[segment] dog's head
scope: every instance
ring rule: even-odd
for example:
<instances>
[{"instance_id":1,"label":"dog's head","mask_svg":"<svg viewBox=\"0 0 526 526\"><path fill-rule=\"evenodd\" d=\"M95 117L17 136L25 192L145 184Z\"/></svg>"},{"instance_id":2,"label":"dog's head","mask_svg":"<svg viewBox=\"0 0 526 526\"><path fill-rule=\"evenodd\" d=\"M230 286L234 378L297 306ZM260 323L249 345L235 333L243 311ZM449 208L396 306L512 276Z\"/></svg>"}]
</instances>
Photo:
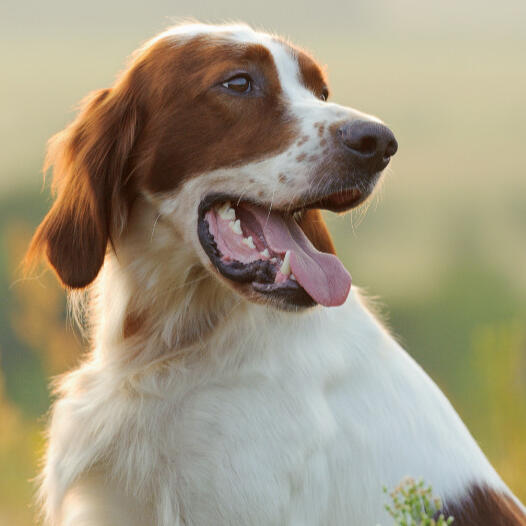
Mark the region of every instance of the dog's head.
<instances>
[{"instance_id":1,"label":"dog's head","mask_svg":"<svg viewBox=\"0 0 526 526\"><path fill-rule=\"evenodd\" d=\"M30 258L43 251L66 287L84 288L96 278L111 242L126 231L128 215L135 202L149 202L172 227L179 246L182 242L208 270L234 290L255 302L271 302L285 308L319 304L336 306L344 302L350 287L350 276L335 255L333 245L319 210L345 211L363 202L371 193L381 173L398 147L392 132L377 119L328 101L329 93L324 72L310 55L278 38L241 26L182 25L159 35L140 49L114 86L89 96L76 120L51 141L47 164L54 164L57 199L35 235L29 254Z\"/></svg>"}]
</instances>

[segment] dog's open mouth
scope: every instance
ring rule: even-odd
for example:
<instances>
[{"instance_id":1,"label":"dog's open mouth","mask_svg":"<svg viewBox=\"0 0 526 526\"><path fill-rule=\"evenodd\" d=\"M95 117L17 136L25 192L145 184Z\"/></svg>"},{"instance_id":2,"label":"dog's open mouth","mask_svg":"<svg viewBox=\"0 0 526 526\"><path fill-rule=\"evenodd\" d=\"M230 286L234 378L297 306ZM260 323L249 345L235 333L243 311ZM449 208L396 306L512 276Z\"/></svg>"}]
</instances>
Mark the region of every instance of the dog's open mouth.
<instances>
[{"instance_id":1,"label":"dog's open mouth","mask_svg":"<svg viewBox=\"0 0 526 526\"><path fill-rule=\"evenodd\" d=\"M302 211L286 212L259 205L247 200L237 200L233 196L214 195L206 198L199 207L198 233L201 244L213 264L222 275L236 283L249 283L256 292L277 297L298 306L308 306L318 303L325 306L335 306L343 304L350 290L351 277L336 255L321 252L315 248L295 219ZM356 189L328 196L310 204L304 208L321 208L338 211L351 208L363 200L362 194Z\"/></svg>"}]
</instances>

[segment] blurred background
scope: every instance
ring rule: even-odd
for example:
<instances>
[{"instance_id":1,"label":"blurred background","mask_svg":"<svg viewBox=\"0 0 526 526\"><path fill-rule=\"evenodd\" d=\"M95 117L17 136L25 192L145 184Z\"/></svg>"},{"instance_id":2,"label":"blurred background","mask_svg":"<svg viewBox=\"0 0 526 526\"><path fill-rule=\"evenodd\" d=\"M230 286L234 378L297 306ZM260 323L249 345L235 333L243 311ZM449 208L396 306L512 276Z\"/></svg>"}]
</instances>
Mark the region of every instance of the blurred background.
<instances>
[{"instance_id":1,"label":"blurred background","mask_svg":"<svg viewBox=\"0 0 526 526\"><path fill-rule=\"evenodd\" d=\"M65 298L51 273L42 271L35 279L21 280L19 265L30 236L50 204L49 192L42 182L41 166L47 139L72 119L76 103L90 90L108 86L137 45L180 18L192 16L204 21L242 20L285 35L309 49L328 68L333 100L379 116L395 131L400 148L375 198L366 206L344 217L328 217L340 254L356 283L377 298L391 330L445 391L495 466L518 496L526 501L526 172L524 165L526 142L526 4L523 0L440 0L279 1L247 2L238 0L114 1L93 0L88 3L50 0L46 2L3 0L0 10L0 245L0 525L21 526L33 525L32 483L44 445L42 431L50 402L49 379L75 365L85 345L65 316Z\"/></svg>"}]
</instances>

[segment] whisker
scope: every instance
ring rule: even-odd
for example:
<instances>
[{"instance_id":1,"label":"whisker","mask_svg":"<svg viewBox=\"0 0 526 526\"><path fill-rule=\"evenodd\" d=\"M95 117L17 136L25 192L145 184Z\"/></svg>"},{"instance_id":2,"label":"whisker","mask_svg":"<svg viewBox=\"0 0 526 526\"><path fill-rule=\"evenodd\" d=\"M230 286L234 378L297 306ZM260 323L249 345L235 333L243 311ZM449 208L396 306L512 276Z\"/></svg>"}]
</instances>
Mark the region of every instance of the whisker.
<instances>
[{"instance_id":1,"label":"whisker","mask_svg":"<svg viewBox=\"0 0 526 526\"><path fill-rule=\"evenodd\" d=\"M150 242L152 242L156 226L160 217L161 217L161 214L159 213L156 218L154 222L150 238Z\"/></svg>"},{"instance_id":2,"label":"whisker","mask_svg":"<svg viewBox=\"0 0 526 526\"><path fill-rule=\"evenodd\" d=\"M237 200L236 206L239 206L240 202L241 202L243 197L246 192L246 190L243 190L239 196Z\"/></svg>"},{"instance_id":3,"label":"whisker","mask_svg":"<svg viewBox=\"0 0 526 526\"><path fill-rule=\"evenodd\" d=\"M35 276L25 276L17 279L12 282L9 286L9 290L11 290L16 286L22 282L33 281L37 281L39 285L43 288L46 288L46 285L40 281L40 277L41 279L47 271L47 269L44 269L41 273Z\"/></svg>"},{"instance_id":4,"label":"whisker","mask_svg":"<svg viewBox=\"0 0 526 526\"><path fill-rule=\"evenodd\" d=\"M266 220L265 226L267 226L269 220L273 205L276 189L277 182L272 193L272 197L271 198L268 212Z\"/></svg>"}]
</instances>

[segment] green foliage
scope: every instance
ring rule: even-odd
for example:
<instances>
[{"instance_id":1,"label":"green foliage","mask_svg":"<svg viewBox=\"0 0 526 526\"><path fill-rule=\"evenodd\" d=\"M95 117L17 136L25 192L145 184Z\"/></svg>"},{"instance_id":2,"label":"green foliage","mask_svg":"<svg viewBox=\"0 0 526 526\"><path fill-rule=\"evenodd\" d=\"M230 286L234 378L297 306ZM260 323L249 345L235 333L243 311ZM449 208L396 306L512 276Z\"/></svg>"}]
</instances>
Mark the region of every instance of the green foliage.
<instances>
[{"instance_id":1,"label":"green foliage","mask_svg":"<svg viewBox=\"0 0 526 526\"><path fill-rule=\"evenodd\" d=\"M423 480L416 481L411 478L405 478L394 490L390 492L384 486L384 492L390 496L392 503L384 506L389 514L394 520L396 526L447 526L453 523L454 517L448 517L447 520L442 512L441 514L442 504L439 498L433 495L431 486L426 486Z\"/></svg>"}]
</instances>

